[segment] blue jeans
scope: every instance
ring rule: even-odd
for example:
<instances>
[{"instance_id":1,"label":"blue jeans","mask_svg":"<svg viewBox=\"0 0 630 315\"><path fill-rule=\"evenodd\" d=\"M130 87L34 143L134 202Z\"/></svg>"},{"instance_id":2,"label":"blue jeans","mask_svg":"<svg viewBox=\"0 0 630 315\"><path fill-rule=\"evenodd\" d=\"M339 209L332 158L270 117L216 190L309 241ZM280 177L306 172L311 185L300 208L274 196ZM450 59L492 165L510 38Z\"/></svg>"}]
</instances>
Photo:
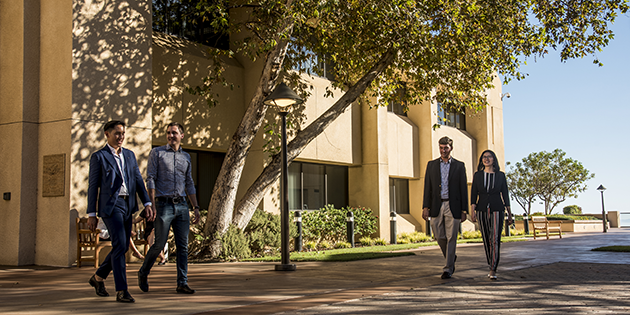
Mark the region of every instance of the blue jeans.
<instances>
[{"instance_id":1,"label":"blue jeans","mask_svg":"<svg viewBox=\"0 0 630 315\"><path fill-rule=\"evenodd\" d=\"M144 276L148 276L157 258L167 242L170 227L172 226L173 230L176 247L177 281L177 286L182 286L187 284L187 267L188 245L189 223L190 219L188 205L185 201L175 204L157 201L155 207L157 213L154 225L155 237L155 242L148 251L143 264L139 271L139 275Z\"/></svg>"}]
</instances>

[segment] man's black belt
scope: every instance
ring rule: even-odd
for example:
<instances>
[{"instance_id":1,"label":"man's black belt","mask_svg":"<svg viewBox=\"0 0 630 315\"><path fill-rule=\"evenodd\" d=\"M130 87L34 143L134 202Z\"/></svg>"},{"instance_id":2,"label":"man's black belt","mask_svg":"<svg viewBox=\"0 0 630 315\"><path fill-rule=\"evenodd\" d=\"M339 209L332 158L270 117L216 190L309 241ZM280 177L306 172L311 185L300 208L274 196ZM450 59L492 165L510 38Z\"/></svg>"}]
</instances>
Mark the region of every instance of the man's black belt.
<instances>
[{"instance_id":1,"label":"man's black belt","mask_svg":"<svg viewBox=\"0 0 630 315\"><path fill-rule=\"evenodd\" d=\"M177 197L156 197L156 201L170 203L174 204L178 204L182 202L184 202L184 197L179 196Z\"/></svg>"},{"instance_id":2,"label":"man's black belt","mask_svg":"<svg viewBox=\"0 0 630 315\"><path fill-rule=\"evenodd\" d=\"M129 197L128 195L120 195L117 197L124 199L126 201L128 201Z\"/></svg>"},{"instance_id":3,"label":"man's black belt","mask_svg":"<svg viewBox=\"0 0 630 315\"><path fill-rule=\"evenodd\" d=\"M448 198L446 199L441 199L442 202L446 202L450 200Z\"/></svg>"}]
</instances>

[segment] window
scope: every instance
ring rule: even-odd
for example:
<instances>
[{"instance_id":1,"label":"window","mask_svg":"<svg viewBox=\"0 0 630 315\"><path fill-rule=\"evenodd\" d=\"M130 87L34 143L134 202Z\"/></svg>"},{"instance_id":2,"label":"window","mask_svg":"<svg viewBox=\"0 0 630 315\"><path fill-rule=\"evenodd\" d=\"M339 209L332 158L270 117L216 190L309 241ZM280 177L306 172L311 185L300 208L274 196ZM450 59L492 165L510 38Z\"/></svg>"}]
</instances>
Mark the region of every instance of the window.
<instances>
[{"instance_id":1,"label":"window","mask_svg":"<svg viewBox=\"0 0 630 315\"><path fill-rule=\"evenodd\" d=\"M394 97L389 101L388 106L388 111L403 116L407 116L408 102L405 100L406 88L404 85L396 90Z\"/></svg>"},{"instance_id":2,"label":"window","mask_svg":"<svg viewBox=\"0 0 630 315\"><path fill-rule=\"evenodd\" d=\"M454 110L444 109L439 102L438 105L438 124L447 126L454 127L461 130L466 130L466 125L465 114L458 112Z\"/></svg>"},{"instance_id":3,"label":"window","mask_svg":"<svg viewBox=\"0 0 630 315\"><path fill-rule=\"evenodd\" d=\"M409 214L409 180L407 179L390 178L389 184L390 190L390 212L394 212L398 214Z\"/></svg>"},{"instance_id":4,"label":"window","mask_svg":"<svg viewBox=\"0 0 630 315\"><path fill-rule=\"evenodd\" d=\"M192 175L197 193L198 202L201 209L208 209L215 183L224 160L225 154L213 152L190 150L185 149L184 151L190 154L192 165Z\"/></svg>"},{"instance_id":5,"label":"window","mask_svg":"<svg viewBox=\"0 0 630 315\"><path fill-rule=\"evenodd\" d=\"M304 71L310 75L312 75L327 79L331 81L335 81L334 63L332 59L329 55L322 53L317 53L303 46L300 46L297 39L293 38L296 42L290 43L289 49L289 53L298 55L303 54L312 57L297 61L292 65L293 70Z\"/></svg>"},{"instance_id":6,"label":"window","mask_svg":"<svg viewBox=\"0 0 630 315\"><path fill-rule=\"evenodd\" d=\"M198 1L188 0L182 0L178 1L172 0L153 0L153 30L179 37L213 47L225 50L229 49L229 34L220 32L211 26L211 20L204 20L203 17L196 13L196 6Z\"/></svg>"},{"instance_id":7,"label":"window","mask_svg":"<svg viewBox=\"0 0 630 315\"><path fill-rule=\"evenodd\" d=\"M348 207L348 168L344 166L327 165L319 164L296 162L292 162L289 166L288 182L289 200L289 208L293 210L315 210L323 208L326 204L332 204L337 208Z\"/></svg>"}]
</instances>

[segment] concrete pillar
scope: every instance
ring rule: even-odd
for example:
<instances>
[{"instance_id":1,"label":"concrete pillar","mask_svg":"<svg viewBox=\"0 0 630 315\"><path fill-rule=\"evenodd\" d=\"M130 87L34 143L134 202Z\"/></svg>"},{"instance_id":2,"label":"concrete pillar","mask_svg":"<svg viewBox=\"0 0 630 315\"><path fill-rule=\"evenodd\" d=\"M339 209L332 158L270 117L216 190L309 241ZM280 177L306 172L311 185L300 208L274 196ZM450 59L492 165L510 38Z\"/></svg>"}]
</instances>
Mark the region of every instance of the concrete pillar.
<instances>
[{"instance_id":1,"label":"concrete pillar","mask_svg":"<svg viewBox=\"0 0 630 315\"><path fill-rule=\"evenodd\" d=\"M378 227L377 236L383 238L388 239L390 230L389 223L389 173L387 139L387 107L376 107L371 109L365 105L361 105L361 112L362 162L360 167L349 167L349 204L353 205L369 207L378 218Z\"/></svg>"},{"instance_id":2,"label":"concrete pillar","mask_svg":"<svg viewBox=\"0 0 630 315\"><path fill-rule=\"evenodd\" d=\"M34 264L35 248L37 201L37 174L39 94L39 43L40 13L38 0L2 0L0 4L0 67L0 129L0 159L4 162L0 169L0 193L11 193L11 199L0 201L0 244L0 264L17 265Z\"/></svg>"}]
</instances>

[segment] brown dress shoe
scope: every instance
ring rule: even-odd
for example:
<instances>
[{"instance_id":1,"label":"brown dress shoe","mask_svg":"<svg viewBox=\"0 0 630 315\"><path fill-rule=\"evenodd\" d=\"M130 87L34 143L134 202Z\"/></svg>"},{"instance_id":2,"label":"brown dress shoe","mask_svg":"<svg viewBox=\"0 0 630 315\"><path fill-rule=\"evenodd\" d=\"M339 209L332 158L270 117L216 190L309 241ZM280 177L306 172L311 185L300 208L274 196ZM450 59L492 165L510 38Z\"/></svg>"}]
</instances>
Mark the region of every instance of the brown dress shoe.
<instances>
[{"instance_id":1,"label":"brown dress shoe","mask_svg":"<svg viewBox=\"0 0 630 315\"><path fill-rule=\"evenodd\" d=\"M182 285L184 286L178 286L176 290L178 292L176 293L189 294L194 294L196 291L192 289L187 285Z\"/></svg>"}]
</instances>

